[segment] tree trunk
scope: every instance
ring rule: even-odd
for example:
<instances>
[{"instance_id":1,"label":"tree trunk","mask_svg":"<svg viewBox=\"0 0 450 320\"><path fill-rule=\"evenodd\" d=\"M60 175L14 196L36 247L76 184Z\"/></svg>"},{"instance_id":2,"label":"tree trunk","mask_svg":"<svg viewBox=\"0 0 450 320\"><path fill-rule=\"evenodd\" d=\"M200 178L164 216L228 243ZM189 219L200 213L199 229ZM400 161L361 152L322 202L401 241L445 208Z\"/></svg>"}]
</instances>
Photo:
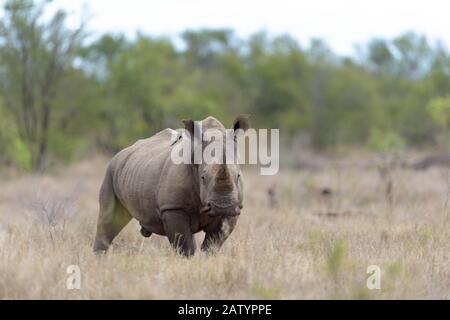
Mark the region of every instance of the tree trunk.
<instances>
[{"instance_id":1,"label":"tree trunk","mask_svg":"<svg viewBox=\"0 0 450 320\"><path fill-rule=\"evenodd\" d=\"M48 139L48 132L50 120L50 108L48 103L44 103L43 110L43 114L41 126L41 135L38 144L37 157L34 166L33 170L36 172L43 172L45 168L45 163L47 151Z\"/></svg>"}]
</instances>

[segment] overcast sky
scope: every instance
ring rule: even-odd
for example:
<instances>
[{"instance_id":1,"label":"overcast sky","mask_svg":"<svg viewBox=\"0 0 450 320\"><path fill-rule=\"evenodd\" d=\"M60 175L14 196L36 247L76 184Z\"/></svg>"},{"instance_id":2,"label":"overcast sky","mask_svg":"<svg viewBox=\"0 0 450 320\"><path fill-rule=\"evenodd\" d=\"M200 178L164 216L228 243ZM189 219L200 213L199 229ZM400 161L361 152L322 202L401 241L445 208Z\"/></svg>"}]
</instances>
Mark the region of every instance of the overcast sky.
<instances>
[{"instance_id":1,"label":"overcast sky","mask_svg":"<svg viewBox=\"0 0 450 320\"><path fill-rule=\"evenodd\" d=\"M392 37L408 30L426 34L431 40L440 39L450 48L450 0L379 0L375 1L359 0L310 0L306 1L282 0L229 0L225 1L199 0L128 0L124 1L102 0L55 0L55 5L64 8L78 16L82 10L84 4L92 16L88 28L94 32L121 31L134 36L136 29L154 35L174 36L185 29L212 28L233 28L239 36L245 36L260 30L266 30L270 34L289 33L303 45L307 45L311 37L321 37L339 54L352 54L355 43L363 43L374 36Z\"/></svg>"}]
</instances>

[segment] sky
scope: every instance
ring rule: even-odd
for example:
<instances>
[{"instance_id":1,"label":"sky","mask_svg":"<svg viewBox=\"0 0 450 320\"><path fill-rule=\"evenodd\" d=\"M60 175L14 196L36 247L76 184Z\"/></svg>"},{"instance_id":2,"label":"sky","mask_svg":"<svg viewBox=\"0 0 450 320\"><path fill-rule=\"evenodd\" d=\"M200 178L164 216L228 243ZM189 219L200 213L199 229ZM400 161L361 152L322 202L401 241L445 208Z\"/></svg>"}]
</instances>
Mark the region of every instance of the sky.
<instances>
[{"instance_id":1,"label":"sky","mask_svg":"<svg viewBox=\"0 0 450 320\"><path fill-rule=\"evenodd\" d=\"M72 23L76 24L82 12L88 12L90 17L88 27L95 34L111 31L119 31L131 36L138 30L151 35L175 37L182 31L188 29L213 28L232 28L238 36L245 37L255 32L263 30L272 35L287 33L297 39L301 45L308 45L310 39L316 37L324 39L337 54L348 55L354 53L354 44L363 44L373 37L391 38L407 31L413 31L424 34L432 40L442 40L446 46L450 48L450 0L379 0L375 1L361 0L298 0L272 0L268 1L260 0L158 0L129 0L123 1L101 0L54 0L54 6L61 7L72 13Z\"/></svg>"}]
</instances>

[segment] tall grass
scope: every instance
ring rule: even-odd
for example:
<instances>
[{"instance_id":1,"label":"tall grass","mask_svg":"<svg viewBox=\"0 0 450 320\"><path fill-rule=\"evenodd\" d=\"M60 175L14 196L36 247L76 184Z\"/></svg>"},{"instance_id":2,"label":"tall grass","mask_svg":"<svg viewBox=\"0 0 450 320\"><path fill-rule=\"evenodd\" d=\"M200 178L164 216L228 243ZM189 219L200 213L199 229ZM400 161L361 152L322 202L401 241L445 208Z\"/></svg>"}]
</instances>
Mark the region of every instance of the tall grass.
<instances>
[{"instance_id":1,"label":"tall grass","mask_svg":"<svg viewBox=\"0 0 450 320\"><path fill-rule=\"evenodd\" d=\"M0 180L0 298L60 298L64 299L133 298L204 298L247 299L360 298L364 299L393 298L448 298L450 290L450 233L442 218L442 211L448 198L448 183L439 170L415 171L395 168L395 205L387 209L383 183L379 178L377 167L370 168L344 164L339 167L339 175L333 168L311 171L282 171L278 176L262 177L249 170L245 176L245 208L236 228L221 250L212 256L199 252L191 259L180 258L170 247L166 238L152 235L148 240L141 236L137 222L131 222L115 240L112 249L103 257L95 256L91 250L98 210L97 195L106 161L101 158L76 164L47 176L26 176L11 180ZM368 265L377 265L382 269L381 290L368 290L366 286ZM81 273L81 290L68 290L66 286L69 265L79 265ZM325 187L333 191L325 197L321 192ZM198 233L196 239L199 245L203 235ZM323 214L332 209L334 214Z\"/></svg>"}]
</instances>

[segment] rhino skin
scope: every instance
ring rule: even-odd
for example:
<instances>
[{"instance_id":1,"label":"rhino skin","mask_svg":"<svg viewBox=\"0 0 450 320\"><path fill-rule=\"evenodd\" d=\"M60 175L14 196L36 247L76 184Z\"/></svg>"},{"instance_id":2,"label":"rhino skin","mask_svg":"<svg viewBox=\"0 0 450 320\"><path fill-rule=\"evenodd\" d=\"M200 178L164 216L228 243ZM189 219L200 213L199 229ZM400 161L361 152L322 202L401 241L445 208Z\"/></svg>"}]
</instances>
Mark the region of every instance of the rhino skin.
<instances>
[{"instance_id":1,"label":"rhino skin","mask_svg":"<svg viewBox=\"0 0 450 320\"><path fill-rule=\"evenodd\" d=\"M142 235L147 238L153 233L167 237L172 246L183 256L192 256L196 250L193 234L204 230L205 237L200 249L207 251L214 247L219 248L233 230L243 207L243 186L241 172L236 160L234 164L175 164L171 159L172 148L178 143L190 138L182 133L182 129L175 130L167 128L147 139L140 140L116 154L108 164L99 195L99 214L93 252L105 252L119 232L134 218L140 222ZM211 128L219 129L226 136L225 127L212 116L200 121L184 120L185 128L192 136L190 143L199 138L194 136L194 130L196 126L204 131ZM233 123L234 132L239 129L248 130L248 118L240 115ZM203 148L208 145L201 141ZM178 137L174 142L174 134Z\"/></svg>"}]
</instances>

